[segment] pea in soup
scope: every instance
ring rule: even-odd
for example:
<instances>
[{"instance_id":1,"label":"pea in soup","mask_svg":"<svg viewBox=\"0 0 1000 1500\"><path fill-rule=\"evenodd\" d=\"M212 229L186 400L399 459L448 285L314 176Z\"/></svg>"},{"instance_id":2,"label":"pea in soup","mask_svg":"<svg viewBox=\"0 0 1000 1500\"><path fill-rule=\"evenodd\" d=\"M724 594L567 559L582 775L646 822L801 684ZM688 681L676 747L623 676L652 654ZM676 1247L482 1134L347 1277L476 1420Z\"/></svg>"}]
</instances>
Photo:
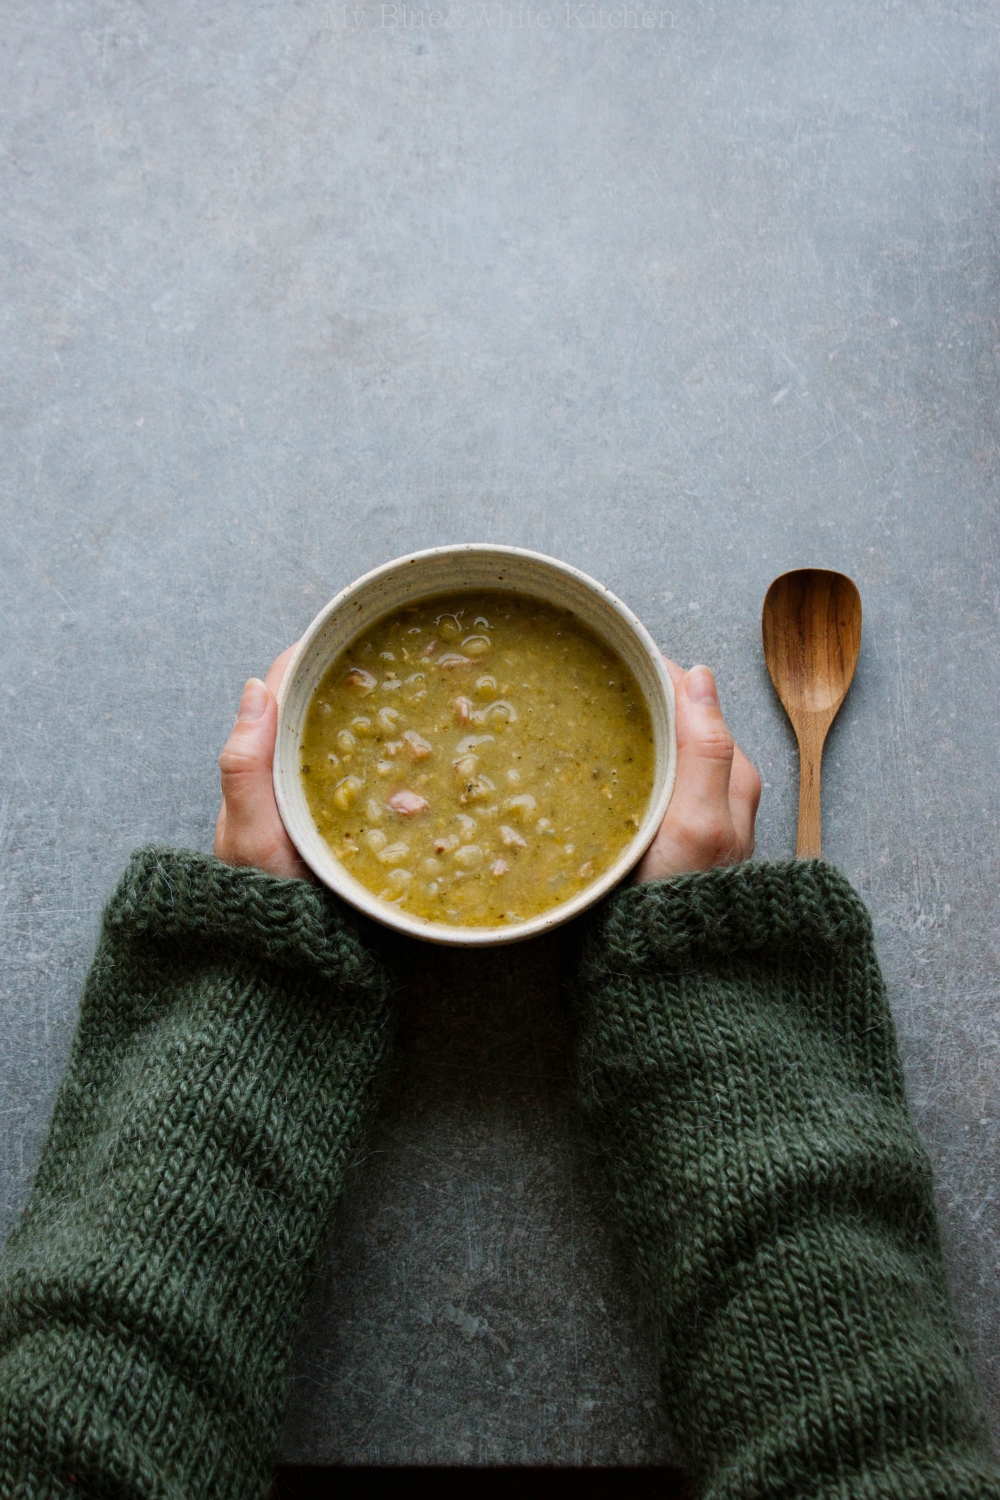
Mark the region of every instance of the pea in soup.
<instances>
[{"instance_id":1,"label":"pea in soup","mask_svg":"<svg viewBox=\"0 0 1000 1500\"><path fill-rule=\"evenodd\" d=\"M522 594L486 591L434 597L396 610L362 633L326 672L308 708L301 746L302 781L313 820L335 857L373 894L418 917L463 926L499 926L524 922L571 898L608 870L635 835L648 807L654 772L654 739L649 713L635 679L623 661L573 614Z\"/></svg>"}]
</instances>

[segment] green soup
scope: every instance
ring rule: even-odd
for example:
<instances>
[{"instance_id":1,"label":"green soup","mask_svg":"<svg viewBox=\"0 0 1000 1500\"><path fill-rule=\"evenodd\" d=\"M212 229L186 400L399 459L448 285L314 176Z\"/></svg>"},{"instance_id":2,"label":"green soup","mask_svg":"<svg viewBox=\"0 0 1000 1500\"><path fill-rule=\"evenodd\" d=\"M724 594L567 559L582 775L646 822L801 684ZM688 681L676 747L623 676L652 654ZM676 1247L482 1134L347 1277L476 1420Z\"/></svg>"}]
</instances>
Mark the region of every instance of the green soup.
<instances>
[{"instance_id":1,"label":"green soup","mask_svg":"<svg viewBox=\"0 0 1000 1500\"><path fill-rule=\"evenodd\" d=\"M621 659L572 614L522 594L486 591L437 596L391 613L362 634L328 669L309 706L302 742L301 771L311 815L334 855L369 891L413 915L451 924L480 927L522 923L569 899L606 872L630 842L646 814L653 782L654 742L650 717L637 683Z\"/></svg>"}]
</instances>

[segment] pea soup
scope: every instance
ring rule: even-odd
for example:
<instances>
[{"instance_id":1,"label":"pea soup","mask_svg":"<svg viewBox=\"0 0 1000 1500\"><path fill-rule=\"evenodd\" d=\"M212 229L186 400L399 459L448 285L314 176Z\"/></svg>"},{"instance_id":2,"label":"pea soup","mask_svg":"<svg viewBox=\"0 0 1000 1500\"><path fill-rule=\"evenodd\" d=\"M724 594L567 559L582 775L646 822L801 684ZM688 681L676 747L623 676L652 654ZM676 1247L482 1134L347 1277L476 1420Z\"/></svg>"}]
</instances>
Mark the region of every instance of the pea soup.
<instances>
[{"instance_id":1,"label":"pea soup","mask_svg":"<svg viewBox=\"0 0 1000 1500\"><path fill-rule=\"evenodd\" d=\"M655 766L651 719L637 684L627 666L573 614L531 597L500 590L440 595L394 611L367 630L331 665L310 702L302 739L301 768L308 805L320 833L344 868L375 895L419 917L462 926L499 926L523 922L574 896L610 867L637 832L648 806Z\"/></svg>"}]
</instances>

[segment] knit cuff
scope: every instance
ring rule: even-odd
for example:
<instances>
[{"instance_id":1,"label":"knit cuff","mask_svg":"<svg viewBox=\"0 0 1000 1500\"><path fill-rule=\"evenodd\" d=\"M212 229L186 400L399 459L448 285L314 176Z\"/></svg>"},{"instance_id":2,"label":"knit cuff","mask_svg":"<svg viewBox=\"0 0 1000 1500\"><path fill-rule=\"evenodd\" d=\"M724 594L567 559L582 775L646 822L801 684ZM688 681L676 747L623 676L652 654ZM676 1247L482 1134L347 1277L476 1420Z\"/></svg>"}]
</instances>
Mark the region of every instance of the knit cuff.
<instances>
[{"instance_id":1,"label":"knit cuff","mask_svg":"<svg viewBox=\"0 0 1000 1500\"><path fill-rule=\"evenodd\" d=\"M763 951L771 955L837 956L872 940L871 920L859 896L840 872L819 860L758 863L751 862L621 888L594 914L585 950L582 975L595 982L626 967L644 971L687 968L694 960L733 959Z\"/></svg>"},{"instance_id":2,"label":"knit cuff","mask_svg":"<svg viewBox=\"0 0 1000 1500\"><path fill-rule=\"evenodd\" d=\"M223 945L226 955L268 962L290 970L311 970L326 978L335 978L341 990L365 989L384 982L384 972L365 943L362 920L355 918L329 891L302 879L279 879L253 868L229 866L214 858L194 851L149 847L135 851L104 913L104 930L143 935L148 938Z\"/></svg>"}]
</instances>

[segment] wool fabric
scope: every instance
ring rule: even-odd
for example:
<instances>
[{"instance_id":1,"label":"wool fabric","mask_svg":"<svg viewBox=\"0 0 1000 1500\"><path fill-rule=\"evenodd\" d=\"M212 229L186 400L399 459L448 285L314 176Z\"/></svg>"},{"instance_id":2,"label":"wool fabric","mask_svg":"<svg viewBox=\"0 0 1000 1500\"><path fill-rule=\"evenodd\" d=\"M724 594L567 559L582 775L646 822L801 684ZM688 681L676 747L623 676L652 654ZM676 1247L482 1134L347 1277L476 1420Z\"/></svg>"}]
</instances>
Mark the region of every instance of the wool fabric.
<instances>
[{"instance_id":1,"label":"wool fabric","mask_svg":"<svg viewBox=\"0 0 1000 1500\"><path fill-rule=\"evenodd\" d=\"M583 963L577 1060L581 1101L606 1162L623 1232L639 1269L657 1334L664 1397L696 1491L712 1500L834 1500L939 1500L1000 1495L976 1391L946 1289L927 1158L909 1117L894 1032L866 909L846 880L824 863L744 864L620 891L593 926Z\"/></svg>"},{"instance_id":2,"label":"wool fabric","mask_svg":"<svg viewBox=\"0 0 1000 1500\"><path fill-rule=\"evenodd\" d=\"M568 980L577 1008L579 1097L608 1167L622 1232L634 1255L658 1333L666 1401L697 1492L714 1498L1000 1499L972 1379L945 1288L926 1157L909 1120L892 1026L865 909L847 883L829 867L814 862L739 867L621 890L587 923L582 965ZM392 946L317 886L232 868L193 853L145 850L135 855L107 909L68 1069L28 1206L0 1259L0 1495L18 1500L113 1496L120 1500L246 1500L266 1494L286 1397L288 1365L314 1262L383 1071L392 1033L393 981L380 956Z\"/></svg>"},{"instance_id":3,"label":"wool fabric","mask_svg":"<svg viewBox=\"0 0 1000 1500\"><path fill-rule=\"evenodd\" d=\"M135 855L106 911L67 1071L28 1206L0 1260L0 1495L24 1500L73 1495L168 1500L266 1495L285 1401L289 1357L317 1253L381 1071L391 1031L389 978L343 907L313 884L234 869L198 854L147 849Z\"/></svg>"}]
</instances>

